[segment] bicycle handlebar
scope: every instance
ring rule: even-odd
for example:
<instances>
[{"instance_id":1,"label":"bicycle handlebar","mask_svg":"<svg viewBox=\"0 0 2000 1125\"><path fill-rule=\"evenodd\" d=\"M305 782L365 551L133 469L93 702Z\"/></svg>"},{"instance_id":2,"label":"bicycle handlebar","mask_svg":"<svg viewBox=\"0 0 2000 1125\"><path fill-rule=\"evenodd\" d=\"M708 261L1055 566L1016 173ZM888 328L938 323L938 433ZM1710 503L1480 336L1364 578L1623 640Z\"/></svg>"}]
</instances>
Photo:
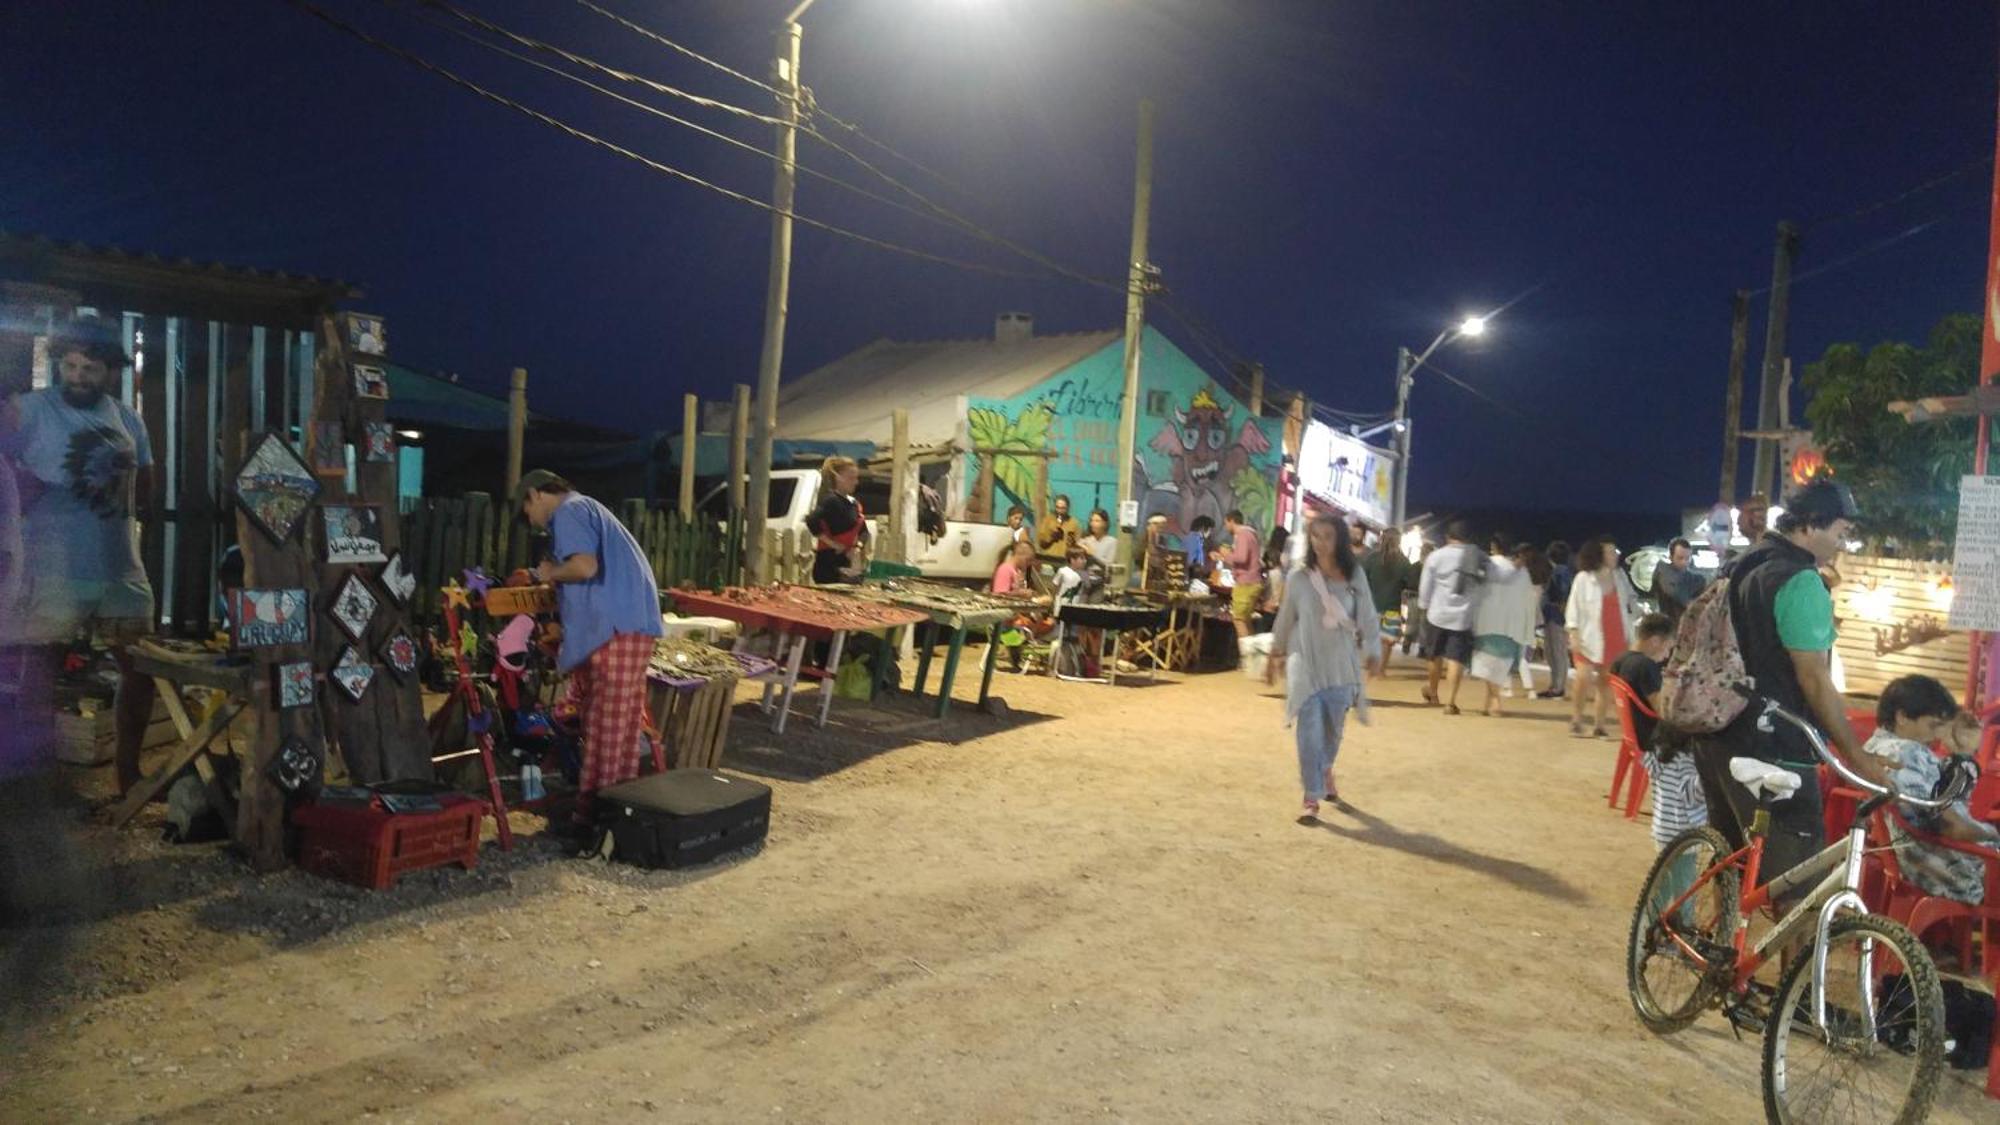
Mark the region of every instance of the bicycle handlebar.
<instances>
[{"instance_id":1,"label":"bicycle handlebar","mask_svg":"<svg viewBox=\"0 0 2000 1125\"><path fill-rule=\"evenodd\" d=\"M1935 798L1914 797L1867 780L1854 771L1841 756L1833 752L1822 733L1805 719L1787 710L1774 701L1767 701L1757 723L1758 730L1769 733L1774 730L1773 718L1781 718L1800 730L1821 759L1849 784L1873 794L1892 797L1920 808L1942 809L1962 798L1970 789L1969 779L1963 771L1955 771L1949 790L1945 795Z\"/></svg>"}]
</instances>

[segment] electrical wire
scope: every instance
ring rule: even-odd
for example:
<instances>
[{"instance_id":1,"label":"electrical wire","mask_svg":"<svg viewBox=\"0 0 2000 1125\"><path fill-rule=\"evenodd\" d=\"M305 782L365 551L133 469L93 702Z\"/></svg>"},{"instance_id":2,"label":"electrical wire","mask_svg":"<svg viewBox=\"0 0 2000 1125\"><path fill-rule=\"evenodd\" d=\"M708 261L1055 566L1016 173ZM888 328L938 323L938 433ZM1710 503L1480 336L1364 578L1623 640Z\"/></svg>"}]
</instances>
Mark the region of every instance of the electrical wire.
<instances>
[{"instance_id":1,"label":"electrical wire","mask_svg":"<svg viewBox=\"0 0 2000 1125\"><path fill-rule=\"evenodd\" d=\"M448 25L424 15L424 21L446 33L589 89L633 108L682 126L731 146L771 160L779 159L777 153L653 106L480 36L463 28ZM795 161L793 166L801 174L827 183L910 215L955 229L957 226L927 211Z\"/></svg>"},{"instance_id":2,"label":"electrical wire","mask_svg":"<svg viewBox=\"0 0 2000 1125\"><path fill-rule=\"evenodd\" d=\"M1843 267L1895 245L1942 223L1973 202L1984 205L1987 201L1983 198L1964 205L1898 232L1829 262L1792 276L1788 284L1795 286L1805 281ZM1745 291L1748 297L1764 296L1772 290L1770 284L1759 288Z\"/></svg>"},{"instance_id":3,"label":"electrical wire","mask_svg":"<svg viewBox=\"0 0 2000 1125\"><path fill-rule=\"evenodd\" d=\"M682 98L775 125L789 126L826 144L901 191L964 233L1001 247L1031 261L1060 276L1110 291L1124 293L1126 285L1118 281L1092 276L989 229L939 203L807 125L766 116L727 103L695 95L645 77L607 65L554 44L513 31L442 0L416 0L424 6L444 12L460 20L529 48L554 55L571 63L621 81L642 85L659 93Z\"/></svg>"},{"instance_id":4,"label":"electrical wire","mask_svg":"<svg viewBox=\"0 0 2000 1125\"><path fill-rule=\"evenodd\" d=\"M307 0L285 0L289 4L368 45L436 75L487 100L520 113L572 137L624 157L660 173L709 190L767 212L791 218L795 222L868 245L923 260L990 275L1025 280L1044 280L1040 277L930 252L870 236L778 207L645 156L480 85L444 67L387 42L335 16Z\"/></svg>"},{"instance_id":5,"label":"electrical wire","mask_svg":"<svg viewBox=\"0 0 2000 1125\"><path fill-rule=\"evenodd\" d=\"M805 98L793 99L791 93L720 62L588 0L574 0L582 7L606 18L639 35L780 98L799 101L801 112L808 111L845 130L963 195L970 194L962 185L925 164L865 132L859 125L841 118L819 104L808 92Z\"/></svg>"},{"instance_id":6,"label":"electrical wire","mask_svg":"<svg viewBox=\"0 0 2000 1125\"><path fill-rule=\"evenodd\" d=\"M1994 154L1989 152L1885 199L1842 213L1832 214L1813 219L1802 225L1801 232L1826 225L1862 217L1894 205L1907 199L1945 184L1969 172L1990 166L1994 159Z\"/></svg>"}]
</instances>

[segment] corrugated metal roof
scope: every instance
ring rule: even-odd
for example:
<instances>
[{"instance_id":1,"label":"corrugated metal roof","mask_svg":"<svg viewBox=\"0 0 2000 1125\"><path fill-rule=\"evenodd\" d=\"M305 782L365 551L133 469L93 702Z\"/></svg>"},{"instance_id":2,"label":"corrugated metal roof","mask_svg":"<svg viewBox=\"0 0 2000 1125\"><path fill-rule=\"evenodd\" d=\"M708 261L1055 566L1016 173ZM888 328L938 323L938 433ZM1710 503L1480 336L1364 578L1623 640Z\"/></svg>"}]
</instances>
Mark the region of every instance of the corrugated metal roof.
<instances>
[{"instance_id":1,"label":"corrugated metal roof","mask_svg":"<svg viewBox=\"0 0 2000 1125\"><path fill-rule=\"evenodd\" d=\"M212 262L198 262L186 257L171 259L156 253L129 251L117 246L100 246L71 241L67 242L41 235L0 230L0 257L29 260L59 255L77 259L164 269L192 275L205 275L315 291L325 291L336 298L361 296L355 285L343 280Z\"/></svg>"},{"instance_id":2,"label":"corrugated metal roof","mask_svg":"<svg viewBox=\"0 0 2000 1125\"><path fill-rule=\"evenodd\" d=\"M777 435L785 437L888 442L893 410L909 409L912 416L911 441L918 445L949 440L960 417L955 401L961 394L1001 399L1022 393L1122 338L1118 330L1038 336L1003 344L991 339L917 342L878 340L781 387Z\"/></svg>"}]
</instances>

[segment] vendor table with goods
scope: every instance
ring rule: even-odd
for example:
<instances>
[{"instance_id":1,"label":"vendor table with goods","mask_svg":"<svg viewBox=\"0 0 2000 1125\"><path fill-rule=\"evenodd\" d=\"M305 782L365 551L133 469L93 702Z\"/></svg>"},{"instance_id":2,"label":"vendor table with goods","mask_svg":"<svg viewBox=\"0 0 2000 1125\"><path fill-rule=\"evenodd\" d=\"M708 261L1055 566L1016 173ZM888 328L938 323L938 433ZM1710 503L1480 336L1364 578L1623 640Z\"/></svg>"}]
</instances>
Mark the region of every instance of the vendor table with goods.
<instances>
[{"instance_id":1,"label":"vendor table with goods","mask_svg":"<svg viewBox=\"0 0 2000 1125\"><path fill-rule=\"evenodd\" d=\"M983 707L988 700L999 647L998 630L1032 607L1022 601L937 582L906 578L872 582L852 590L856 598L878 601L925 612L931 624L951 631L938 689L936 716L941 719L948 715L957 669L968 633L984 631L988 644L977 703ZM926 684L934 646L927 643L920 646L913 692L921 698Z\"/></svg>"},{"instance_id":2,"label":"vendor table with goods","mask_svg":"<svg viewBox=\"0 0 2000 1125\"><path fill-rule=\"evenodd\" d=\"M1101 682L1115 685L1117 676L1117 655L1121 638L1128 632L1150 632L1156 635L1167 628L1171 611L1166 606L1136 602L1118 603L1068 603L1058 607L1057 617L1068 630L1099 629L1111 635L1111 651L1114 657L1105 667L1105 674ZM1151 678L1153 670L1149 663L1146 674ZM1055 668L1056 662L1051 660L1051 670Z\"/></svg>"},{"instance_id":3,"label":"vendor table with goods","mask_svg":"<svg viewBox=\"0 0 2000 1125\"><path fill-rule=\"evenodd\" d=\"M799 677L802 673L820 680L820 706L815 726L824 727L829 714L839 662L847 636L853 632L882 633L929 619L929 613L879 601L861 599L833 588L779 585L753 588L733 587L714 593L675 590L670 593L681 612L725 618L740 623L746 632L736 643L741 652L751 631L768 631L778 638L775 654L782 658L783 673L779 682L766 681L763 706L772 719L773 733L783 733ZM830 643L825 665L815 668L804 667L806 644L818 641ZM782 696L774 710L772 700L774 692Z\"/></svg>"},{"instance_id":4,"label":"vendor table with goods","mask_svg":"<svg viewBox=\"0 0 2000 1125\"><path fill-rule=\"evenodd\" d=\"M656 746L670 747L670 768L714 768L719 764L733 707L736 681L764 677L776 669L774 661L749 653L724 650L707 643L683 637L661 637L649 662L649 715L655 726Z\"/></svg>"},{"instance_id":5,"label":"vendor table with goods","mask_svg":"<svg viewBox=\"0 0 2000 1125\"><path fill-rule=\"evenodd\" d=\"M110 816L114 825L124 826L184 769L192 763L213 797L220 792L209 755L217 753L212 746L250 702L255 665L246 659L206 646L141 640L128 649L134 671L152 679L159 698L181 739L164 765L132 786ZM195 724L182 701L182 687L201 687L222 693L222 699L202 723ZM236 826L227 806L218 805L234 831Z\"/></svg>"}]
</instances>

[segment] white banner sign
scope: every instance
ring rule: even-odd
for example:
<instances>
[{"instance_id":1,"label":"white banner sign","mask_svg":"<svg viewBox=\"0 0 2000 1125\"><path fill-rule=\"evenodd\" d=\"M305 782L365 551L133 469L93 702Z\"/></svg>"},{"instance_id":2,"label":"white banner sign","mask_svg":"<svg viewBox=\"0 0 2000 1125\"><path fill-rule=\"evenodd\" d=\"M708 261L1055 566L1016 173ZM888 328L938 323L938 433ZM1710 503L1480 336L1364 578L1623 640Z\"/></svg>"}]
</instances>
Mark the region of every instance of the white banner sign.
<instances>
[{"instance_id":1,"label":"white banner sign","mask_svg":"<svg viewBox=\"0 0 2000 1125\"><path fill-rule=\"evenodd\" d=\"M1967 476L1962 478L1953 571L1953 599L1948 622L1951 628L2000 632L2000 477Z\"/></svg>"},{"instance_id":2,"label":"white banner sign","mask_svg":"<svg viewBox=\"0 0 2000 1125\"><path fill-rule=\"evenodd\" d=\"M1391 517L1393 481L1393 461L1364 442L1316 420L1309 423L1302 437L1298 468L1300 488L1325 503L1332 504L1375 525L1385 527Z\"/></svg>"}]
</instances>

